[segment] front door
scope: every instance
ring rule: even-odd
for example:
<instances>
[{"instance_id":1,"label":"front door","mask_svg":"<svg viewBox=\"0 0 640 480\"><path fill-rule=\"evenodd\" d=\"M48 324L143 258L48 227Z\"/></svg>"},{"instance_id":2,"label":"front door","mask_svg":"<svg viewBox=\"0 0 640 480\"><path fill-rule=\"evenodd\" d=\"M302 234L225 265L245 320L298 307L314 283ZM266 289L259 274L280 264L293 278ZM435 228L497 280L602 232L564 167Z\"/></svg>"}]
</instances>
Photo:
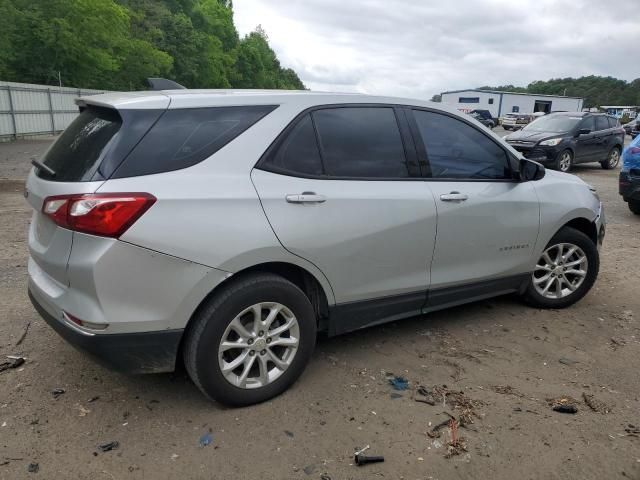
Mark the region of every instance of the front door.
<instances>
[{"instance_id":1,"label":"front door","mask_svg":"<svg viewBox=\"0 0 640 480\"><path fill-rule=\"evenodd\" d=\"M338 304L354 304L385 297L384 308L370 310L371 316L362 322L376 323L376 315L387 319L395 314L410 311L419 313L425 299L436 232L436 209L433 197L425 191L412 145L404 140L408 132L399 128L399 120L404 121L403 112L388 106L351 106L318 109L301 117L287 129L252 174L252 179L270 223L283 246L291 252L315 264L329 280Z\"/></svg>"},{"instance_id":2,"label":"front door","mask_svg":"<svg viewBox=\"0 0 640 480\"><path fill-rule=\"evenodd\" d=\"M476 298L517 288L524 275L530 272L533 266L533 251L539 230L539 203L533 184L514 180L507 152L497 141L475 127L453 116L425 110L413 110L414 125L423 144L419 146L429 164L429 179L424 183L435 199L438 216L438 229L431 271L431 286L429 296L429 305L456 303L465 299Z\"/></svg>"},{"instance_id":3,"label":"front door","mask_svg":"<svg viewBox=\"0 0 640 480\"><path fill-rule=\"evenodd\" d=\"M598 142L595 122L594 117L590 116L582 120L578 129L581 130L589 130L589 133L579 134L576 140L576 149L574 153L574 163L588 162L593 161L597 151L597 142Z\"/></svg>"}]
</instances>

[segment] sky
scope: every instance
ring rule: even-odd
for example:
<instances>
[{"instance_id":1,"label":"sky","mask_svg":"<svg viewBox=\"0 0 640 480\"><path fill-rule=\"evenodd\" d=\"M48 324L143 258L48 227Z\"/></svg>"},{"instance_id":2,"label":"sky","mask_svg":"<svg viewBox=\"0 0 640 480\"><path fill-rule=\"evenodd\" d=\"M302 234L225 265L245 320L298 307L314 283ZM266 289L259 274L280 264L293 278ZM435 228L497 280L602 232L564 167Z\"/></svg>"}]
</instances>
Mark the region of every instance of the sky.
<instances>
[{"instance_id":1,"label":"sky","mask_svg":"<svg viewBox=\"0 0 640 480\"><path fill-rule=\"evenodd\" d=\"M562 77L576 77L594 74L632 80L640 76L637 59L640 42L640 0L360 0L234 0L235 23L242 36L262 25L283 66L293 68L307 87L313 90L368 93L429 99L433 95L448 90L511 84L525 87L530 81Z\"/></svg>"}]
</instances>

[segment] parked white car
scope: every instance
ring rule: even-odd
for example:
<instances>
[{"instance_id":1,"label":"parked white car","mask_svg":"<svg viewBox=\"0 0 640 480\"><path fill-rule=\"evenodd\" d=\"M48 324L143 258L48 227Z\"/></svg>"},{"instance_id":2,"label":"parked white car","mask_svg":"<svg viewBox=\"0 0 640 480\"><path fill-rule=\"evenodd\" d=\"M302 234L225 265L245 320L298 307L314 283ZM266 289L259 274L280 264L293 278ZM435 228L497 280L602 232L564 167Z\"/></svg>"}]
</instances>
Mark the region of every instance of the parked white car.
<instances>
[{"instance_id":1,"label":"parked white car","mask_svg":"<svg viewBox=\"0 0 640 480\"><path fill-rule=\"evenodd\" d=\"M166 372L183 360L192 379L207 396L235 406L267 400L285 390L300 376L312 354L318 332L335 335L498 295L516 293L538 308L563 308L581 299L595 282L599 266L598 248L604 236L604 216L600 200L592 188L574 176L550 171L521 155L480 123L440 104L398 98L304 92L177 90L102 94L79 100L82 112L36 165L27 181L26 196L34 211L29 234L29 296L45 320L62 336L114 368L131 372Z\"/></svg>"}]
</instances>

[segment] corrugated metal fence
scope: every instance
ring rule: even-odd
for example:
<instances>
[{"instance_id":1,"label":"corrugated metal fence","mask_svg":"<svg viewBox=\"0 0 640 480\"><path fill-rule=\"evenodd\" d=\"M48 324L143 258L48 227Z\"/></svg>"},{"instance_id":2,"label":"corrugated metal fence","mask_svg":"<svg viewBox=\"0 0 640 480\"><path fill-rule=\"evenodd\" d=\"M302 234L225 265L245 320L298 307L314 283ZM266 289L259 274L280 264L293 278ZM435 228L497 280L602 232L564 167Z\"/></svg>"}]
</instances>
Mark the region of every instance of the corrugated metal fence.
<instances>
[{"instance_id":1,"label":"corrugated metal fence","mask_svg":"<svg viewBox=\"0 0 640 480\"><path fill-rule=\"evenodd\" d=\"M9 82L0 81L0 140L13 139L25 136L38 135L49 135L58 133L65 129L78 114L78 108L74 102L76 98L106 92L101 90L79 89L73 88Z\"/></svg>"}]
</instances>

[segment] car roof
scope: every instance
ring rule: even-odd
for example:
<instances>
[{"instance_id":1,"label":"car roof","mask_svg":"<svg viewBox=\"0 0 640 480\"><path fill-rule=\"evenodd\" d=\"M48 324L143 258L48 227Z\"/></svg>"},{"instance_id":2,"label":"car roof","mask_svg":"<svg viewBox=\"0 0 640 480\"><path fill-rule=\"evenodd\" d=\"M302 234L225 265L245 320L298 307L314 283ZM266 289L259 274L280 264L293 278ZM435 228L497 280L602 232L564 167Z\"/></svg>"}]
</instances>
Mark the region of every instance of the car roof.
<instances>
[{"instance_id":1,"label":"car roof","mask_svg":"<svg viewBox=\"0 0 640 480\"><path fill-rule=\"evenodd\" d=\"M289 105L307 108L317 105L351 103L370 103L393 104L423 106L460 114L457 110L442 104L422 100L351 93L320 92L303 90L247 90L215 89L204 90L194 89L182 89L180 90L144 91L136 92L114 92L82 97L77 100L78 105L93 105L109 107L119 109L139 109L190 108L224 106L263 105Z\"/></svg>"}]
</instances>

